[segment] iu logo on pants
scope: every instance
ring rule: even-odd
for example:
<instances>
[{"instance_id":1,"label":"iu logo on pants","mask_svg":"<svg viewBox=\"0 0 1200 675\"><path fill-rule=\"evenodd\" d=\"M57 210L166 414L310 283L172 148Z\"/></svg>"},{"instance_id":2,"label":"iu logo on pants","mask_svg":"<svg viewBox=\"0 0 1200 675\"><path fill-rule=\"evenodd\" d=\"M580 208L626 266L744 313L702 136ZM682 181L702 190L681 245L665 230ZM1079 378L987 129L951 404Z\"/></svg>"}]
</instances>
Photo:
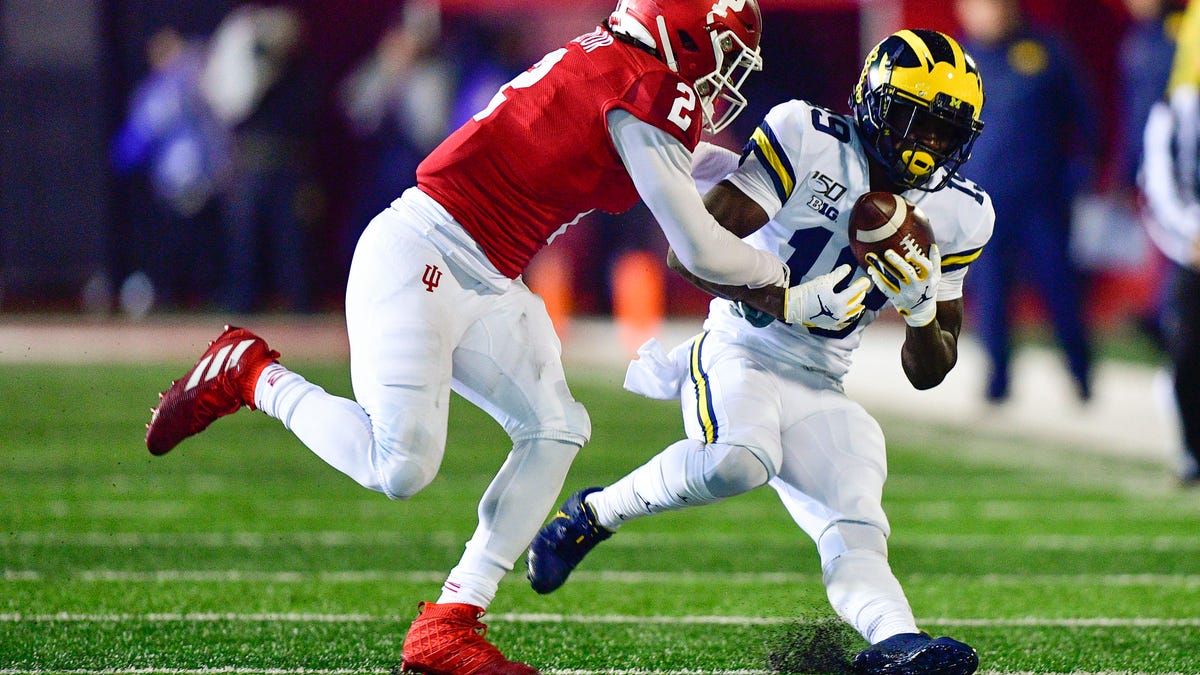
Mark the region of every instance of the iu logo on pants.
<instances>
[{"instance_id":1,"label":"iu logo on pants","mask_svg":"<svg viewBox=\"0 0 1200 675\"><path fill-rule=\"evenodd\" d=\"M424 275L423 273L422 282L427 286L427 291L432 293L434 289L439 285L442 274L437 265L426 265Z\"/></svg>"}]
</instances>

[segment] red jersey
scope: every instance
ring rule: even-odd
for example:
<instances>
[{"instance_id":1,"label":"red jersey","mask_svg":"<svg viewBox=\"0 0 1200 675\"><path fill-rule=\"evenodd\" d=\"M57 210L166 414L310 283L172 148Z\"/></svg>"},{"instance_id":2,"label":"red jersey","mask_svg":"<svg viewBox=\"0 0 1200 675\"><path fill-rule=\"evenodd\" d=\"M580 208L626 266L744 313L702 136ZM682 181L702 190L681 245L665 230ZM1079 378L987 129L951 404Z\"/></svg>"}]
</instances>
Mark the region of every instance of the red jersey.
<instances>
[{"instance_id":1,"label":"red jersey","mask_svg":"<svg viewBox=\"0 0 1200 675\"><path fill-rule=\"evenodd\" d=\"M417 168L417 185L439 203L468 231L498 270L512 279L521 274L530 260L559 231L593 209L617 214L630 208L641 199L610 139L606 113L616 107L674 136L690 150L695 150L703 124L693 88L649 53L618 40L602 27L555 51L502 88L487 107L441 143Z\"/></svg>"}]
</instances>

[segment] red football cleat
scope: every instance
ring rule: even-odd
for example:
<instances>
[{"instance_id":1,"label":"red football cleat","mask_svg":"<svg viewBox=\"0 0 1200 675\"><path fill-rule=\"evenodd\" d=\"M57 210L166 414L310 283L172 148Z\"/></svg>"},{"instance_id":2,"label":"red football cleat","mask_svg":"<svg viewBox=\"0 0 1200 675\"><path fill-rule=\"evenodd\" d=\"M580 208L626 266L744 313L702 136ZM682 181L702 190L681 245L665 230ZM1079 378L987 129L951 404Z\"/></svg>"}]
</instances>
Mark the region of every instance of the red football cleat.
<instances>
[{"instance_id":1,"label":"red football cleat","mask_svg":"<svg viewBox=\"0 0 1200 675\"><path fill-rule=\"evenodd\" d=\"M498 649L485 639L486 626L478 620L485 613L482 608L468 604L454 603L437 604L424 602L419 605L420 614L409 629L402 651L403 657L401 671L423 673L427 675L540 675L538 670L526 664L507 660Z\"/></svg>"},{"instance_id":2,"label":"red football cleat","mask_svg":"<svg viewBox=\"0 0 1200 675\"><path fill-rule=\"evenodd\" d=\"M208 348L195 367L183 378L174 382L168 390L160 395L160 402L147 426L146 445L153 455L165 454L186 438L200 432L218 418L235 412L244 405L254 409L253 396L258 377L265 367L279 358L279 353L270 349L262 338L245 329L226 325L225 330Z\"/></svg>"}]
</instances>

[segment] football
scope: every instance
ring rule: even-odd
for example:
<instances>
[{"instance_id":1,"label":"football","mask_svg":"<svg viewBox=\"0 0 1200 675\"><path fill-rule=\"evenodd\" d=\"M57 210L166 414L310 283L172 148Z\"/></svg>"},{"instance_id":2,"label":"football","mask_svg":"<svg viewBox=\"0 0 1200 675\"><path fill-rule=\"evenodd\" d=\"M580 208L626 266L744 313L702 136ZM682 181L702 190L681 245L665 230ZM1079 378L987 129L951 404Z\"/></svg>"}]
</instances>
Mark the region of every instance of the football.
<instances>
[{"instance_id":1,"label":"football","mask_svg":"<svg viewBox=\"0 0 1200 675\"><path fill-rule=\"evenodd\" d=\"M852 253L862 268L867 268L866 255L872 252L881 257L886 250L893 249L903 257L916 252L927 257L935 238L928 220L920 209L903 197L889 192L866 192L856 200L849 217L849 236Z\"/></svg>"}]
</instances>

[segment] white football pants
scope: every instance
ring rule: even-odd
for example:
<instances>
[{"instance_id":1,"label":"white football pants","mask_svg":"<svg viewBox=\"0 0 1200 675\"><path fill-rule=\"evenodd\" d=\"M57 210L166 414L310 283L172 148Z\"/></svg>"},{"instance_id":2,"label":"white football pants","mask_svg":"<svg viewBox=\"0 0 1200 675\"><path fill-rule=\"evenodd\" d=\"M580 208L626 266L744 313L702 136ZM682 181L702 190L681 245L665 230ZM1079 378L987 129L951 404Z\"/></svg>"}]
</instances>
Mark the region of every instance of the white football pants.
<instances>
[{"instance_id":1,"label":"white football pants","mask_svg":"<svg viewBox=\"0 0 1200 675\"><path fill-rule=\"evenodd\" d=\"M364 486L395 499L409 498L428 484L438 472L447 440L448 408L451 389L492 415L511 437L514 447L479 504L479 525L463 557L446 582L441 600L488 606L503 575L512 569L555 503L572 460L591 433L585 408L571 397L560 360L561 347L542 301L517 279L498 291L494 284L483 284L424 236L433 226L427 216L398 202L373 220L358 242L347 287L346 312L355 400L336 397L277 365L265 370L255 396L261 410L282 420L313 452Z\"/></svg>"},{"instance_id":2,"label":"white football pants","mask_svg":"<svg viewBox=\"0 0 1200 675\"><path fill-rule=\"evenodd\" d=\"M899 633L917 632L911 609L887 561L886 537L890 527L880 501L887 470L884 437L878 423L857 403L847 397L838 383L822 373L779 362L734 342L725 334L713 331L702 334L660 364L662 382L681 382L682 409L688 440L676 443L608 488L588 496L601 525L613 529L640 516L718 501L769 482L795 521L818 544L828 598L836 612L873 644Z\"/></svg>"}]
</instances>

